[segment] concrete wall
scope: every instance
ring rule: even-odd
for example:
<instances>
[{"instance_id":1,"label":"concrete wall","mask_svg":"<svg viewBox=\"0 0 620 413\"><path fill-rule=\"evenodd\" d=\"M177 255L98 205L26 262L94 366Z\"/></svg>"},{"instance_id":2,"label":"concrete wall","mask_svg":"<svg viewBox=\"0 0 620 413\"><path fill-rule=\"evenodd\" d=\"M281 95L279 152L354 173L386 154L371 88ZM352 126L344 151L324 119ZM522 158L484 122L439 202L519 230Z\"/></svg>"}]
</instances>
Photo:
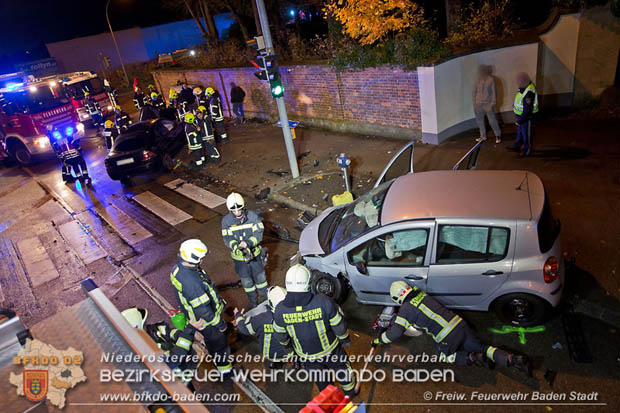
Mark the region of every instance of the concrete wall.
<instances>
[{"instance_id":1,"label":"concrete wall","mask_svg":"<svg viewBox=\"0 0 620 413\"><path fill-rule=\"evenodd\" d=\"M301 120L306 125L342 131L406 139L419 138L421 123L417 73L404 71L397 68L375 68L352 72L337 73L331 66L316 65L308 66L294 65L280 67L285 91L285 98L290 120ZM249 68L233 68L227 69L188 71L161 71L152 73L157 84L163 92L164 96L168 96L168 90L179 80L185 80L190 83L213 87L226 94L228 99L231 80L240 85L246 92L246 112L248 116L275 120L277 111L274 100L267 84L258 80L252 73L257 69ZM226 101L224 110L229 114Z\"/></svg>"}]
</instances>

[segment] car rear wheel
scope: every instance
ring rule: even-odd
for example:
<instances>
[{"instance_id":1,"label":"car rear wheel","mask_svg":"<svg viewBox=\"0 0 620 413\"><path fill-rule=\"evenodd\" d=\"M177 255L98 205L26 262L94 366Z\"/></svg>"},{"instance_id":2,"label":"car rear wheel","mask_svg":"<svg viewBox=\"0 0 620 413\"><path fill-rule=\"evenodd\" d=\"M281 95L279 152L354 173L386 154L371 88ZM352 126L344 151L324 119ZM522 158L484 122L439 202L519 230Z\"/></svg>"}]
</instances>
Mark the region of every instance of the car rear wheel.
<instances>
[{"instance_id":1,"label":"car rear wheel","mask_svg":"<svg viewBox=\"0 0 620 413\"><path fill-rule=\"evenodd\" d=\"M497 315L503 322L522 327L535 325L543 322L547 308L547 303L539 297L533 295L521 293L516 293L503 296L495 300L494 309Z\"/></svg>"},{"instance_id":2,"label":"car rear wheel","mask_svg":"<svg viewBox=\"0 0 620 413\"><path fill-rule=\"evenodd\" d=\"M311 291L316 294L320 293L328 296L338 303L344 302L348 289L345 282L341 278L332 276L332 275L316 271L313 271L311 281Z\"/></svg>"},{"instance_id":3,"label":"car rear wheel","mask_svg":"<svg viewBox=\"0 0 620 413\"><path fill-rule=\"evenodd\" d=\"M13 145L10 149L10 153L12 157L19 165L24 166L29 166L32 162L32 156L26 147L26 146L21 143L18 143Z\"/></svg>"}]
</instances>

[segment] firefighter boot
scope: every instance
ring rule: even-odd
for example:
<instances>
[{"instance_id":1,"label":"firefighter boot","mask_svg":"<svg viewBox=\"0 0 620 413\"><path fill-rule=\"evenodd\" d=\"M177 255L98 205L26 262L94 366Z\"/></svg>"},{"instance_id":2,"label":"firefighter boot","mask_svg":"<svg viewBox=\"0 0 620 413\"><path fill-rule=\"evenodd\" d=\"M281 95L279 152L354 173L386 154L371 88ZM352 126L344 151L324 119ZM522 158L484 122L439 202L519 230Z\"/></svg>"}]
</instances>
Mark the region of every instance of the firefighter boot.
<instances>
[{"instance_id":1,"label":"firefighter boot","mask_svg":"<svg viewBox=\"0 0 620 413\"><path fill-rule=\"evenodd\" d=\"M478 367L482 367L491 368L492 366L492 361L487 358L485 354L481 353L469 353L467 360L467 365L474 365Z\"/></svg>"},{"instance_id":2,"label":"firefighter boot","mask_svg":"<svg viewBox=\"0 0 620 413\"><path fill-rule=\"evenodd\" d=\"M526 356L518 355L510 355L508 362L508 367L512 367L521 372L526 374L528 377L532 377L532 368L530 360Z\"/></svg>"},{"instance_id":3,"label":"firefighter boot","mask_svg":"<svg viewBox=\"0 0 620 413\"><path fill-rule=\"evenodd\" d=\"M258 296L258 304L259 304L263 302L267 299L267 287L262 288L258 289L257 288Z\"/></svg>"},{"instance_id":4,"label":"firefighter boot","mask_svg":"<svg viewBox=\"0 0 620 413\"><path fill-rule=\"evenodd\" d=\"M246 311L248 311L256 307L258 303L257 300L256 292L254 291L247 293L248 297L248 305Z\"/></svg>"},{"instance_id":5,"label":"firefighter boot","mask_svg":"<svg viewBox=\"0 0 620 413\"><path fill-rule=\"evenodd\" d=\"M74 181L74 179L71 173L71 169L68 165L64 164L62 166L62 175L63 183L69 183Z\"/></svg>"}]
</instances>

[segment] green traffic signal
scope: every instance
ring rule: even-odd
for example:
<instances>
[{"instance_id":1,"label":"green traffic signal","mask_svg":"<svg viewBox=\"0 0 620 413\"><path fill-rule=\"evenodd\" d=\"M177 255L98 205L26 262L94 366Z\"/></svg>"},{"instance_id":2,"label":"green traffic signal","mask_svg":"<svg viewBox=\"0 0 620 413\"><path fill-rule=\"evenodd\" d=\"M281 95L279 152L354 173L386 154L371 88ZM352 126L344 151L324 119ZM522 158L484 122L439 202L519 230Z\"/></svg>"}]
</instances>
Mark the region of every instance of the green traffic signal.
<instances>
[{"instance_id":1,"label":"green traffic signal","mask_svg":"<svg viewBox=\"0 0 620 413\"><path fill-rule=\"evenodd\" d=\"M270 82L272 96L275 98L282 97L283 95L284 89L280 80L278 78L278 80Z\"/></svg>"}]
</instances>

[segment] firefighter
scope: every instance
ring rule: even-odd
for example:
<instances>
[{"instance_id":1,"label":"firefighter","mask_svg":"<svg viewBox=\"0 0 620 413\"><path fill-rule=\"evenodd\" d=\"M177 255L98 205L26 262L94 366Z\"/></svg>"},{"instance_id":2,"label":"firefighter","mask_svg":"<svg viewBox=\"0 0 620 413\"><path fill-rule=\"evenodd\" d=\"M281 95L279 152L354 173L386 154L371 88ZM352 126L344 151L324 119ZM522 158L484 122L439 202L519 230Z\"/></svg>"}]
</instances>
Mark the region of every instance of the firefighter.
<instances>
[{"instance_id":1,"label":"firefighter","mask_svg":"<svg viewBox=\"0 0 620 413\"><path fill-rule=\"evenodd\" d=\"M160 111L166 108L165 102L163 100L160 95L156 92L151 92L150 96L151 98L151 105L159 111Z\"/></svg>"},{"instance_id":2,"label":"firefighter","mask_svg":"<svg viewBox=\"0 0 620 413\"><path fill-rule=\"evenodd\" d=\"M104 129L102 133L103 137L104 137L107 150L110 151L116 139L119 135L119 131L112 120L106 120L104 123Z\"/></svg>"},{"instance_id":3,"label":"firefighter","mask_svg":"<svg viewBox=\"0 0 620 413\"><path fill-rule=\"evenodd\" d=\"M206 107L200 105L198 108L196 121L200 127L201 131L202 144L207 162L212 162L217 163L221 160L220 154L215 145L212 124L207 112Z\"/></svg>"},{"instance_id":4,"label":"firefighter","mask_svg":"<svg viewBox=\"0 0 620 413\"><path fill-rule=\"evenodd\" d=\"M513 111L516 117L517 133L515 144L507 148L510 150L520 151L519 157L530 156L532 151L533 122L538 111L538 98L536 88L534 84L527 73L520 72L517 76L517 80L518 90L515 96L513 107Z\"/></svg>"},{"instance_id":5,"label":"firefighter","mask_svg":"<svg viewBox=\"0 0 620 413\"><path fill-rule=\"evenodd\" d=\"M219 93L212 88L206 88L206 94L208 97L208 102L207 100L210 116L214 123L215 131L217 135L222 143L228 143L229 141L226 131L224 127L224 119L222 107L221 100Z\"/></svg>"},{"instance_id":6,"label":"firefighter","mask_svg":"<svg viewBox=\"0 0 620 413\"><path fill-rule=\"evenodd\" d=\"M135 87L134 92L133 102L137 110L140 111L147 103L148 105L148 99L146 96L139 87Z\"/></svg>"},{"instance_id":7,"label":"firefighter","mask_svg":"<svg viewBox=\"0 0 620 413\"><path fill-rule=\"evenodd\" d=\"M56 154L61 161L62 165L62 178L64 183L75 181L71 172L73 168L76 177L83 177L85 185L90 185L91 181L88 173L87 166L79 150L79 145L75 142L72 127L67 127L64 134L57 128L50 124L46 125L47 135Z\"/></svg>"},{"instance_id":8,"label":"firefighter","mask_svg":"<svg viewBox=\"0 0 620 413\"><path fill-rule=\"evenodd\" d=\"M149 84L147 87L149 96L154 92L158 94L159 96L159 93L153 84Z\"/></svg>"},{"instance_id":9,"label":"firefighter","mask_svg":"<svg viewBox=\"0 0 620 413\"><path fill-rule=\"evenodd\" d=\"M293 350L287 345L282 345L278 341L273 339L273 325L274 313L276 306L286 297L286 290L278 286L269 287L268 296L268 303L264 311L250 317L246 317L243 313L236 308L234 309L235 323L239 332L244 335L252 336L256 336L259 342L260 350L270 368L282 368L287 360L291 359L293 355Z\"/></svg>"},{"instance_id":10,"label":"firefighter","mask_svg":"<svg viewBox=\"0 0 620 413\"><path fill-rule=\"evenodd\" d=\"M185 131L188 142L188 149L193 160L194 166L196 169L204 167L205 161L206 160L204 155L200 126L195 121L195 114L189 112L184 115L185 127Z\"/></svg>"},{"instance_id":11,"label":"firefighter","mask_svg":"<svg viewBox=\"0 0 620 413\"><path fill-rule=\"evenodd\" d=\"M118 94L117 90L113 87L111 85L107 79L104 79L104 89L108 94L109 99L112 105L116 107L117 103Z\"/></svg>"},{"instance_id":12,"label":"firefighter","mask_svg":"<svg viewBox=\"0 0 620 413\"><path fill-rule=\"evenodd\" d=\"M348 361L348 357L344 347L350 346L349 335L343 313L339 306L327 295L310 293L310 272L304 265L297 264L288 269L286 276L286 297L275 309L273 327L275 340L284 346L292 341L294 351L297 355L305 360L304 367L309 370L321 370L326 374L330 371L335 372L345 394L351 397L357 395L355 377ZM334 382L323 376L324 380L315 381L320 392Z\"/></svg>"},{"instance_id":13,"label":"firefighter","mask_svg":"<svg viewBox=\"0 0 620 413\"><path fill-rule=\"evenodd\" d=\"M118 129L119 134L126 130L132 123L132 121L128 114L117 104L115 107L115 113L114 122L117 129Z\"/></svg>"},{"instance_id":14,"label":"firefighter","mask_svg":"<svg viewBox=\"0 0 620 413\"><path fill-rule=\"evenodd\" d=\"M196 103L200 108L200 106L207 107L208 105L208 99L205 95L204 91L199 87L197 87L193 89L193 94L195 97Z\"/></svg>"},{"instance_id":15,"label":"firefighter","mask_svg":"<svg viewBox=\"0 0 620 413\"><path fill-rule=\"evenodd\" d=\"M93 126L97 129L102 126L103 120L102 112L99 103L92 97L88 91L84 92L85 98L85 105L87 110L93 121Z\"/></svg>"},{"instance_id":16,"label":"firefighter","mask_svg":"<svg viewBox=\"0 0 620 413\"><path fill-rule=\"evenodd\" d=\"M182 107L182 109L186 112L190 111L194 111L197 107L195 98L191 88L186 83L182 83L181 90L179 94Z\"/></svg>"},{"instance_id":17,"label":"firefighter","mask_svg":"<svg viewBox=\"0 0 620 413\"><path fill-rule=\"evenodd\" d=\"M179 96L176 90L172 88L169 91L169 106L174 108L179 112L179 116L182 118L184 114L180 112L180 109Z\"/></svg>"},{"instance_id":18,"label":"firefighter","mask_svg":"<svg viewBox=\"0 0 620 413\"><path fill-rule=\"evenodd\" d=\"M396 281L391 284L390 293L392 300L401 306L398 312L392 316L389 329L373 340L372 345L387 344L397 339L410 327L423 331L430 335L437 344L438 352L446 357L447 362L453 362L458 365L476 365L481 366L488 365L488 361L499 364L504 367L512 367L531 376L531 366L529 360L524 356L511 354L498 348L482 344L477 335L460 316L456 315L423 291L402 281Z\"/></svg>"},{"instance_id":19,"label":"firefighter","mask_svg":"<svg viewBox=\"0 0 620 413\"><path fill-rule=\"evenodd\" d=\"M267 282L264 267L264 259L261 244L264 228L263 222L257 212L245 209L245 201L239 193L232 192L227 198L226 203L229 213L223 217L221 222L223 239L225 244L231 251L231 255L234 262L235 270L240 277L241 282L249 300L249 309L257 305L257 295L261 302L267 298Z\"/></svg>"},{"instance_id":20,"label":"firefighter","mask_svg":"<svg viewBox=\"0 0 620 413\"><path fill-rule=\"evenodd\" d=\"M225 333L227 328L226 322L221 318L226 303L217 290L214 284L206 272L200 268L200 263L208 252L207 246L198 239L190 239L181 244L179 252L179 261L170 274L170 279L177 293L177 297L181 310L192 324L192 328L200 332L204 338L205 345L213 358L217 369L222 375L231 371L230 350Z\"/></svg>"}]
</instances>

